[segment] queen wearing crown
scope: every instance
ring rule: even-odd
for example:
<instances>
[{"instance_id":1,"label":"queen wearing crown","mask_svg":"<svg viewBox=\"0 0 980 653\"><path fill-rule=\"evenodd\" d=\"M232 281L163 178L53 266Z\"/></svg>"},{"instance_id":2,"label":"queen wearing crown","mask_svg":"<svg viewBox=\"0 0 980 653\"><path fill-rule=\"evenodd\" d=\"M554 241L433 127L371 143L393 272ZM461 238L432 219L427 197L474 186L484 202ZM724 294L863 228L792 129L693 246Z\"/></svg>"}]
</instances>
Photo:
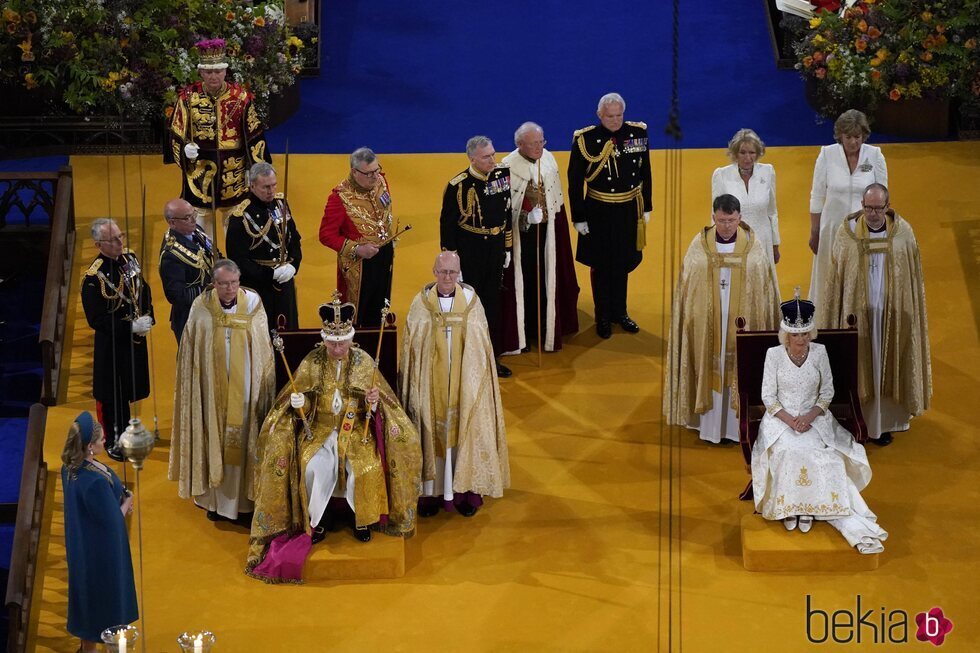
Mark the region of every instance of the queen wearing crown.
<instances>
[{"instance_id":1,"label":"queen wearing crown","mask_svg":"<svg viewBox=\"0 0 980 653\"><path fill-rule=\"evenodd\" d=\"M803 533L809 532L815 520L825 521L839 531L858 552L867 554L881 552L888 534L877 523L877 518L860 494L872 477L865 450L828 410L834 394L832 373L825 346L812 341L816 338L813 303L799 299L798 291L796 298L781 304L780 345L767 350L763 377L762 396L766 409L752 453L752 478L756 510L767 520L782 520L788 532L798 528Z\"/></svg>"},{"instance_id":2,"label":"queen wearing crown","mask_svg":"<svg viewBox=\"0 0 980 653\"><path fill-rule=\"evenodd\" d=\"M348 518L354 537L363 542L370 541L372 529L399 537L414 534L417 501L421 488L421 447L418 432L401 407L393 390L376 369L375 360L353 342L355 307L341 301L335 291L333 301L320 307L322 343L304 358L293 375L292 383L283 388L263 425L258 454L257 496L245 573L268 582L298 581L309 547L325 538L336 518Z\"/></svg>"}]
</instances>

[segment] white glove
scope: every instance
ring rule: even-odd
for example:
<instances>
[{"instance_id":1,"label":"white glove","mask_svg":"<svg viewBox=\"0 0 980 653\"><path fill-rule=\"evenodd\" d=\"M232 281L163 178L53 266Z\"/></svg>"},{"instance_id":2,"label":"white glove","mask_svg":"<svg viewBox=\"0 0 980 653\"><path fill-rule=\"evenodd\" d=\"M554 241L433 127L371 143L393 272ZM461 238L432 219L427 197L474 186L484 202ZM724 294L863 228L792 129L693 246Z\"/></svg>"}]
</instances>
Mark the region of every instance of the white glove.
<instances>
[{"instance_id":1,"label":"white glove","mask_svg":"<svg viewBox=\"0 0 980 653\"><path fill-rule=\"evenodd\" d=\"M574 222L573 225L577 232L581 235L588 235L589 233L588 222Z\"/></svg>"},{"instance_id":2,"label":"white glove","mask_svg":"<svg viewBox=\"0 0 980 653\"><path fill-rule=\"evenodd\" d=\"M527 215L527 220L528 224L536 225L542 223L543 219L543 213L541 207L537 206L531 211Z\"/></svg>"},{"instance_id":3,"label":"white glove","mask_svg":"<svg viewBox=\"0 0 980 653\"><path fill-rule=\"evenodd\" d=\"M153 325L152 317L148 315L144 315L133 321L131 325L132 332L137 335L143 335L149 332Z\"/></svg>"},{"instance_id":4,"label":"white glove","mask_svg":"<svg viewBox=\"0 0 980 653\"><path fill-rule=\"evenodd\" d=\"M194 143L189 143L184 146L184 153L187 158L191 160L195 160L198 158L199 150L199 146Z\"/></svg>"},{"instance_id":5,"label":"white glove","mask_svg":"<svg viewBox=\"0 0 980 653\"><path fill-rule=\"evenodd\" d=\"M652 213L648 211L643 213L643 218L644 224L649 224L650 217Z\"/></svg>"},{"instance_id":6,"label":"white glove","mask_svg":"<svg viewBox=\"0 0 980 653\"><path fill-rule=\"evenodd\" d=\"M301 409L305 406L306 400L304 394L300 393L290 393L290 406L297 411Z\"/></svg>"},{"instance_id":7,"label":"white glove","mask_svg":"<svg viewBox=\"0 0 980 653\"><path fill-rule=\"evenodd\" d=\"M504 268L508 268L510 266L511 260L511 253L510 251L506 251L503 266Z\"/></svg>"},{"instance_id":8,"label":"white glove","mask_svg":"<svg viewBox=\"0 0 980 653\"><path fill-rule=\"evenodd\" d=\"M278 267L273 270L273 277L276 282L280 284L285 284L295 276L296 272L296 268L292 264L288 264Z\"/></svg>"}]
</instances>

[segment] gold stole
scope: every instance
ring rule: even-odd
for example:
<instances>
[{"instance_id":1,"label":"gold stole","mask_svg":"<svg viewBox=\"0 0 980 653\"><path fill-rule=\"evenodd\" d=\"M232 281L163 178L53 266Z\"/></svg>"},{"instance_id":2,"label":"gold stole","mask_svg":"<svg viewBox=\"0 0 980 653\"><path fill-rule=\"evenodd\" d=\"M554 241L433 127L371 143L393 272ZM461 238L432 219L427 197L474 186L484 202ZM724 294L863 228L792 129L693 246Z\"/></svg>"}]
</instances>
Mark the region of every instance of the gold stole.
<instances>
[{"instance_id":1,"label":"gold stole","mask_svg":"<svg viewBox=\"0 0 980 653\"><path fill-rule=\"evenodd\" d=\"M857 241L861 244L860 251L860 268L867 276L870 254L886 254L885 264L886 272L891 269L891 243L894 230L887 225L890 218L886 217L886 236L880 239L872 238L867 223L865 214L861 214L856 219L854 235Z\"/></svg>"},{"instance_id":2,"label":"gold stole","mask_svg":"<svg viewBox=\"0 0 980 653\"><path fill-rule=\"evenodd\" d=\"M219 301L217 291L212 292L207 305L213 317L212 349L213 361L213 378L219 382L214 390L217 406L225 405L225 427L222 436L223 464L241 466L243 458L244 382L245 361L248 345L248 336L253 315L247 313L245 292L239 288L235 313L225 313ZM231 361L226 360L225 328L231 329L230 351ZM221 387L223 380L225 387Z\"/></svg>"},{"instance_id":3,"label":"gold stole","mask_svg":"<svg viewBox=\"0 0 980 653\"><path fill-rule=\"evenodd\" d=\"M732 382L727 373L730 368L729 361L734 359L735 319L740 314L743 297L743 286L747 255L750 247L751 233L741 229L737 231L734 251L729 254L722 254L717 251L716 236L716 227L712 226L705 231L703 244L708 257L712 281L714 285L712 292L712 313L715 323L712 328L713 338L713 368L712 383L714 391L721 392L721 372L717 355L721 350L721 333L720 324L721 306L719 289L720 283L720 273L722 268L730 268L731 274L725 350L725 359L722 363L726 371L726 382Z\"/></svg>"},{"instance_id":4,"label":"gold stole","mask_svg":"<svg viewBox=\"0 0 980 653\"><path fill-rule=\"evenodd\" d=\"M424 300L432 318L432 337L435 343L435 354L432 364L432 379L433 389L431 395L433 421L437 428L437 437L435 441L436 455L445 459L447 449L456 446L459 421L458 411L462 360L462 347L465 337L467 305L463 288L457 282L451 310L442 312L437 289L433 287ZM450 341L447 344L446 329L449 329Z\"/></svg>"},{"instance_id":5,"label":"gold stole","mask_svg":"<svg viewBox=\"0 0 980 653\"><path fill-rule=\"evenodd\" d=\"M357 415L358 399L352 395L348 399L344 408L343 419L338 431L338 479L337 483L338 487L346 488L347 484L345 460L347 460L347 454L351 440L354 434L354 426L357 421ZM350 391L349 382L344 389L346 393ZM371 415L369 411L366 419L370 419ZM350 364L349 358L346 364ZM330 363L334 363L331 359Z\"/></svg>"}]
</instances>

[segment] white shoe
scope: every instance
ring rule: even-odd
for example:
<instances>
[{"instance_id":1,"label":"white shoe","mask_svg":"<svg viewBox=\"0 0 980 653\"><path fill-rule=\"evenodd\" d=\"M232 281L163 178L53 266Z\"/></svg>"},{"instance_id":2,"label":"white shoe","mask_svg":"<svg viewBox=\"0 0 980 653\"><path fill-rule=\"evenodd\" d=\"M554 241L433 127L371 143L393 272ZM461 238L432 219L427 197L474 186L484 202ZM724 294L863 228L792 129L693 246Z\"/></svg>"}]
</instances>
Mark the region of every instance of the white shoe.
<instances>
[{"instance_id":1,"label":"white shoe","mask_svg":"<svg viewBox=\"0 0 980 653\"><path fill-rule=\"evenodd\" d=\"M793 516L784 518L783 523L787 531L791 531L797 528L798 521L797 516Z\"/></svg>"},{"instance_id":2,"label":"white shoe","mask_svg":"<svg viewBox=\"0 0 980 653\"><path fill-rule=\"evenodd\" d=\"M798 517L799 529L802 533L806 533L810 531L812 527L814 519L813 517L808 515Z\"/></svg>"}]
</instances>

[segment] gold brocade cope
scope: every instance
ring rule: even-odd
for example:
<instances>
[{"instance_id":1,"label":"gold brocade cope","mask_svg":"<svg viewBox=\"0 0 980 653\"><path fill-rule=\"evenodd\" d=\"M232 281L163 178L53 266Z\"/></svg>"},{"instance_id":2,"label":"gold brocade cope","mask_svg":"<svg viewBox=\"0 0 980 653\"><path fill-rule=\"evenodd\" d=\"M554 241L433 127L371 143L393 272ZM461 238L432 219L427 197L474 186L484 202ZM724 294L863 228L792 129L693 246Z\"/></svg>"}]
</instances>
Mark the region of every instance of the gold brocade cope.
<instances>
[{"instance_id":1,"label":"gold brocade cope","mask_svg":"<svg viewBox=\"0 0 980 653\"><path fill-rule=\"evenodd\" d=\"M702 242L712 270L713 288L720 288L721 269L730 269L730 299L727 314L727 320L725 350L725 378L730 385L733 380L731 375L735 354L735 318L742 314L741 303L743 298L742 287L746 256L755 234L750 231L744 233L736 232L735 250L729 254L719 253L715 244L717 231L715 227L709 227ZM715 391L722 392L722 371L716 361L713 372L712 386ZM713 351L718 352L722 351L720 323L718 328L713 330ZM721 317L720 292L712 292L713 314Z\"/></svg>"},{"instance_id":2,"label":"gold brocade cope","mask_svg":"<svg viewBox=\"0 0 980 653\"><path fill-rule=\"evenodd\" d=\"M432 362L432 413L437 429L435 443L437 456L445 458L447 448L457 447L459 420L458 412L462 358L462 343L465 338L467 313L473 304L466 304L462 287L457 283L450 311L442 311L440 299L437 292L430 293L424 300L432 316L432 337L435 344L435 356Z\"/></svg>"},{"instance_id":3,"label":"gold brocade cope","mask_svg":"<svg viewBox=\"0 0 980 653\"><path fill-rule=\"evenodd\" d=\"M376 188L365 189L357 185L351 175L336 187L336 191L343 204L347 215L361 236L357 241L347 240L337 254L338 265L346 285L346 299L354 303L358 303L362 278L363 260L353 252L358 244L373 244L381 247L397 230L398 224L391 210L391 199L386 178L382 174Z\"/></svg>"},{"instance_id":4,"label":"gold brocade cope","mask_svg":"<svg viewBox=\"0 0 980 653\"><path fill-rule=\"evenodd\" d=\"M417 501L421 490L421 455L418 433L400 406L394 393L383 377L378 376L375 383L381 393L378 407L385 460L381 456L374 429L362 440L362 424L367 414L364 404L364 393L370 388L375 367L371 356L354 346L340 363L330 358L325 348L319 346L306 356L294 373L295 389L308 397L308 416L312 437L306 440L298 415L290 406L291 386L283 388L262 427L263 438L259 445L256 484L256 501L246 568L246 574L263 560L269 543L280 535L310 532L309 496L305 478L306 467L333 432L337 431L339 487L346 487L346 462L350 463L354 479L354 506L356 525L370 527L386 515L387 521L382 530L389 535L408 536L414 533ZM342 409L336 413L333 405L336 392L342 397Z\"/></svg>"},{"instance_id":5,"label":"gold brocade cope","mask_svg":"<svg viewBox=\"0 0 980 653\"><path fill-rule=\"evenodd\" d=\"M227 378L224 397L219 397L220 404L225 406L225 430L223 436L223 456L224 464L240 466L242 462L242 427L243 423L245 354L247 346L247 332L251 325L252 317L246 311L245 291L238 289L236 312L227 314L222 308L216 291L210 297L207 306L211 312L214 326L212 337L215 378L224 373ZM230 330L230 345L226 347L226 329ZM230 361L226 356L230 349Z\"/></svg>"}]
</instances>

